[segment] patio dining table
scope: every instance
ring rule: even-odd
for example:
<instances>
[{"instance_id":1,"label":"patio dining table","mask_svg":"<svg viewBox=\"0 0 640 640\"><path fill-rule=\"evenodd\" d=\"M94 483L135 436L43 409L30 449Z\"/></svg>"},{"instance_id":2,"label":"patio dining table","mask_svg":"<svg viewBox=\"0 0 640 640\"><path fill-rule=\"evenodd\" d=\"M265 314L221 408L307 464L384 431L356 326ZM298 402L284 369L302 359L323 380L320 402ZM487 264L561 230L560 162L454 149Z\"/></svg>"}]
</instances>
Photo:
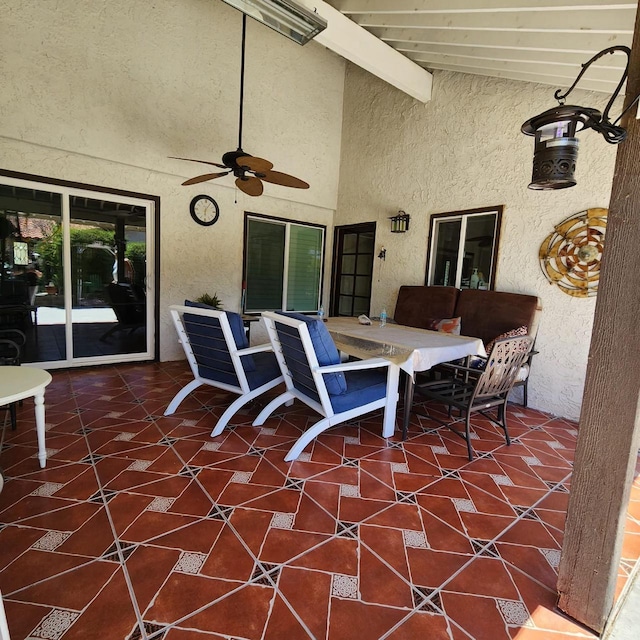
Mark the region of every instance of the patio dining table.
<instances>
[{"instance_id":1,"label":"patio dining table","mask_svg":"<svg viewBox=\"0 0 640 640\"><path fill-rule=\"evenodd\" d=\"M406 437L414 393L415 373L428 370L437 365L474 355L487 356L482 340L474 337L462 336L388 323L384 326L375 321L370 325L360 324L357 318L345 317L335 317L327 319L327 327L338 349L348 355L363 359L374 357L385 358L407 374L404 394L403 437Z\"/></svg>"}]
</instances>

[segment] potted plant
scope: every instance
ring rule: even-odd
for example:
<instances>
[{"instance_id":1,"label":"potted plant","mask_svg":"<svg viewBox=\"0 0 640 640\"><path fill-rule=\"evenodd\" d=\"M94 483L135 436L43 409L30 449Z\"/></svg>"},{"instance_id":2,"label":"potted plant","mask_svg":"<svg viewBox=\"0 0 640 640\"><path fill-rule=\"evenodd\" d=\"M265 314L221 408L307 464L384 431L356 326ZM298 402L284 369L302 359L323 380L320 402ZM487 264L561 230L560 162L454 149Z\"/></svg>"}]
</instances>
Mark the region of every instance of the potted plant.
<instances>
[{"instance_id":1,"label":"potted plant","mask_svg":"<svg viewBox=\"0 0 640 640\"><path fill-rule=\"evenodd\" d=\"M223 310L223 304L215 292L212 296L206 293L196 298L196 302L210 306L217 310Z\"/></svg>"}]
</instances>

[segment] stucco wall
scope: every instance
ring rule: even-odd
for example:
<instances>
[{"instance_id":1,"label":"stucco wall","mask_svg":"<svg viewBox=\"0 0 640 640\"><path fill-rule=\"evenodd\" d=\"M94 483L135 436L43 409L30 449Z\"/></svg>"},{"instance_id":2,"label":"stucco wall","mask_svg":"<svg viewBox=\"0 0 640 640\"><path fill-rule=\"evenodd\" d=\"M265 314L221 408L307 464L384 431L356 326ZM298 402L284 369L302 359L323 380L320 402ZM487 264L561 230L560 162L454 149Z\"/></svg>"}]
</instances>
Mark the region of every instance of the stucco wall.
<instances>
[{"instance_id":1,"label":"stucco wall","mask_svg":"<svg viewBox=\"0 0 640 640\"><path fill-rule=\"evenodd\" d=\"M207 172L206 165L170 160L167 156L180 156L220 162L222 154L237 147L240 60L241 14L221 2L208 0L110 0L104 3L91 0L0 0L0 76L0 168L155 195L161 197L161 359L182 357L166 310L167 306L204 292L218 293L229 310L239 309L242 271L243 213L249 211L327 225L330 238L337 196L344 75L344 61L313 42L303 48L252 20L248 20L243 148L248 152L271 160L277 170L296 175L312 184L306 192L267 184L262 198L249 198L234 188L232 177L189 187L179 186L185 178ZM218 201L221 211L219 222L209 229L192 223L188 207L192 196L207 193Z\"/></svg>"},{"instance_id":2,"label":"stucco wall","mask_svg":"<svg viewBox=\"0 0 640 640\"><path fill-rule=\"evenodd\" d=\"M616 149L592 131L581 135L576 187L550 193L526 189L531 177L533 141L520 133L521 123L555 104L552 87L446 72L435 72L432 100L423 105L349 64L346 76L340 187L335 225L376 220L377 224L376 248L387 247L386 261L375 260L372 311L376 315L384 305L391 314L399 287L403 284L424 284L430 214L505 204L497 269L496 289L538 295L544 306L536 345L541 354L535 357L529 388L529 405L564 417L578 418L581 404L595 300L571 298L547 282L539 268L538 249L543 239L562 219L591 207L608 207ZM411 215L411 228L406 234L391 234L388 218L401 208ZM604 108L608 95L575 91L574 103Z\"/></svg>"}]
</instances>

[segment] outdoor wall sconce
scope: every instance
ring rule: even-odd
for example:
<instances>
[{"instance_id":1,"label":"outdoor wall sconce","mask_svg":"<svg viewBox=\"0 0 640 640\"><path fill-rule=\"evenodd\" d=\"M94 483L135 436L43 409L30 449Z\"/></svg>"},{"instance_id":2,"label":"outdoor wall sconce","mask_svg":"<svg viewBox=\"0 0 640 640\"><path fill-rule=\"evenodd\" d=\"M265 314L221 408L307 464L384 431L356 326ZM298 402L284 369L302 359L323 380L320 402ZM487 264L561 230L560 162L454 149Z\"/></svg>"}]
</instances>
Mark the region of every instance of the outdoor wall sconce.
<instances>
[{"instance_id":1,"label":"outdoor wall sconce","mask_svg":"<svg viewBox=\"0 0 640 640\"><path fill-rule=\"evenodd\" d=\"M410 215L401 210L399 210L397 215L390 217L391 223L391 232L396 233L404 233L409 229Z\"/></svg>"},{"instance_id":2,"label":"outdoor wall sconce","mask_svg":"<svg viewBox=\"0 0 640 640\"><path fill-rule=\"evenodd\" d=\"M543 190L561 189L574 186L576 182L574 175L578 152L578 140L575 136L576 132L591 128L602 135L609 144L619 144L626 139L626 129L616 125L629 108L638 101L638 95L612 124L609 119L609 111L628 75L630 49L625 46L613 46L600 52L582 65L582 69L573 84L563 95L559 88L554 95L559 105L528 120L522 125L521 130L525 135L535 136L535 140L532 182L528 185L530 189ZM621 78L603 113L593 108L565 104L565 99L575 87L591 64L606 54L612 54L616 51L624 52L627 56L627 63Z\"/></svg>"}]
</instances>

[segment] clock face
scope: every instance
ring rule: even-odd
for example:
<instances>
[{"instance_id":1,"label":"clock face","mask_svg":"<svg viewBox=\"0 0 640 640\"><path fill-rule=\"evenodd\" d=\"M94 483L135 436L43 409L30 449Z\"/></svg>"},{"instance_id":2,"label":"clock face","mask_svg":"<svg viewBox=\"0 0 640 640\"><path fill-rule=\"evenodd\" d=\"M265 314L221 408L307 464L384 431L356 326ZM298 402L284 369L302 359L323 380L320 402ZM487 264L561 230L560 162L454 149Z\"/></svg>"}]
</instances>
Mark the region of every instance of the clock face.
<instances>
[{"instance_id":1,"label":"clock face","mask_svg":"<svg viewBox=\"0 0 640 640\"><path fill-rule=\"evenodd\" d=\"M218 205L214 199L205 195L199 195L194 197L190 205L190 213L195 222L204 226L208 226L212 225L218 220L219 214L219 209Z\"/></svg>"}]
</instances>

